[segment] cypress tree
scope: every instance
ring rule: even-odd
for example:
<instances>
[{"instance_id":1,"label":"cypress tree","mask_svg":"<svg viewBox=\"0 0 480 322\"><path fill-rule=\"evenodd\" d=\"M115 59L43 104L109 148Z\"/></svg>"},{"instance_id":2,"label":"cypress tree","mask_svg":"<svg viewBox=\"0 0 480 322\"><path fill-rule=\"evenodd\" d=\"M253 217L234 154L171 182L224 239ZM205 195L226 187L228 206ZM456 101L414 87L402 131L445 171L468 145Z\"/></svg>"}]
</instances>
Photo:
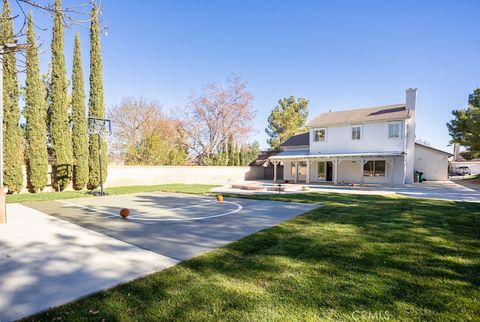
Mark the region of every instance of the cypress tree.
<instances>
[{"instance_id":1,"label":"cypress tree","mask_svg":"<svg viewBox=\"0 0 480 322\"><path fill-rule=\"evenodd\" d=\"M48 171L48 159L46 129L46 101L44 95L43 84L40 78L39 69L38 48L36 42L32 15L30 12L28 20L27 43L33 46L27 50L26 59L27 70L26 75L25 100L26 133L27 145L27 169L28 187L30 191L34 192L41 191L47 183Z\"/></svg>"},{"instance_id":2,"label":"cypress tree","mask_svg":"<svg viewBox=\"0 0 480 322\"><path fill-rule=\"evenodd\" d=\"M19 96L19 92L16 65L16 58L14 52L8 52L3 55L3 97L4 117L3 121L4 145L3 149L4 157L4 185L8 187L8 193L19 192L23 184L23 172L22 133L19 124L20 116L20 112L18 104ZM2 32L2 44L15 43L12 19L8 0L3 0L3 9L1 22Z\"/></svg>"},{"instance_id":3,"label":"cypress tree","mask_svg":"<svg viewBox=\"0 0 480 322\"><path fill-rule=\"evenodd\" d=\"M244 166L244 158L245 160L244 151L244 146L243 144L240 148L239 157L240 162L238 163L242 166Z\"/></svg>"},{"instance_id":4,"label":"cypress tree","mask_svg":"<svg viewBox=\"0 0 480 322\"><path fill-rule=\"evenodd\" d=\"M50 98L51 124L51 129L50 133L51 137L52 150L54 159L53 172L54 170L54 187L59 190L63 190L67 186L71 179L72 152L71 139L67 101L67 84L64 51L64 34L62 21L61 4L61 0L55 0L55 11L52 42L51 46L52 54L52 69Z\"/></svg>"},{"instance_id":5,"label":"cypress tree","mask_svg":"<svg viewBox=\"0 0 480 322\"><path fill-rule=\"evenodd\" d=\"M238 146L238 144L235 144L235 161L234 165L236 166L240 166L241 165L240 162L240 154Z\"/></svg>"},{"instance_id":6,"label":"cypress tree","mask_svg":"<svg viewBox=\"0 0 480 322\"><path fill-rule=\"evenodd\" d=\"M89 113L89 117L102 118L106 117L105 116L103 82L103 72L100 41L99 14L98 9L94 3L91 14L90 43L90 80ZM98 187L100 183L99 150L98 138L97 135L89 135L89 180L87 185L89 189L94 189ZM102 172L103 181L105 181L107 173L107 146L105 140L102 138L101 150L103 163Z\"/></svg>"},{"instance_id":7,"label":"cypress tree","mask_svg":"<svg viewBox=\"0 0 480 322\"><path fill-rule=\"evenodd\" d=\"M233 141L231 135L230 137L229 135L227 144L228 152L228 159L227 166L232 166L234 161Z\"/></svg>"},{"instance_id":8,"label":"cypress tree","mask_svg":"<svg viewBox=\"0 0 480 322\"><path fill-rule=\"evenodd\" d=\"M229 153L228 140L225 140L224 143L224 153L223 166L228 166L229 160Z\"/></svg>"},{"instance_id":9,"label":"cypress tree","mask_svg":"<svg viewBox=\"0 0 480 322\"><path fill-rule=\"evenodd\" d=\"M80 190L84 188L88 180L88 145L87 130L86 111L83 74L81 55L80 35L76 33L75 38L73 63L72 82L72 139L74 164L73 171L73 189Z\"/></svg>"}]
</instances>

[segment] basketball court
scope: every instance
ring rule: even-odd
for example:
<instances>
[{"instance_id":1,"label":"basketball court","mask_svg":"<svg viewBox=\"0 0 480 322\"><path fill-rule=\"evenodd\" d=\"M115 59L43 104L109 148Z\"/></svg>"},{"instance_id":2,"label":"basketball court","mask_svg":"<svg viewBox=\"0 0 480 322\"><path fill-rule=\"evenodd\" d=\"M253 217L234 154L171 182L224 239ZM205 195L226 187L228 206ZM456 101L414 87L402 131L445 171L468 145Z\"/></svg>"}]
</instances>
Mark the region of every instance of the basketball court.
<instances>
[{"instance_id":1,"label":"basketball court","mask_svg":"<svg viewBox=\"0 0 480 322\"><path fill-rule=\"evenodd\" d=\"M231 198L226 198L219 204L214 197L167 193L138 193L136 194L107 196L29 203L26 206L44 213L142 248L181 261L218 247L316 208L318 205ZM122 219L119 214L121 208L128 208L130 213L127 219Z\"/></svg>"}]
</instances>

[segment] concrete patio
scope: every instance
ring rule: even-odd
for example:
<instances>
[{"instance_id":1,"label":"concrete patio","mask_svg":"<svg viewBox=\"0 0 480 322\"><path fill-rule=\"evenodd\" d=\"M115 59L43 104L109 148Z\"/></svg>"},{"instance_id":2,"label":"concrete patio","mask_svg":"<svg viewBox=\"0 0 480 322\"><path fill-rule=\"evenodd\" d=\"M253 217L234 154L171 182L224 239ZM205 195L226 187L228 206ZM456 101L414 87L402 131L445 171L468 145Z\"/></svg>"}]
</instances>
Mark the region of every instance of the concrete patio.
<instances>
[{"instance_id":1,"label":"concrete patio","mask_svg":"<svg viewBox=\"0 0 480 322\"><path fill-rule=\"evenodd\" d=\"M418 198L444 199L445 200L459 201L480 202L480 189L476 189L475 187L462 185L452 181L424 181L426 182L412 184L392 186L388 185L357 185L349 186L345 185L321 184L308 184L302 183L294 184L290 183L281 185L286 189L282 194L293 193L327 192L353 194L382 195L388 195L395 194ZM258 194L275 194L279 192L236 189L231 188L231 183L213 190L220 193ZM250 185L273 184L278 184L271 181L245 181L244 184ZM304 186L309 186L309 191L301 190Z\"/></svg>"}]
</instances>

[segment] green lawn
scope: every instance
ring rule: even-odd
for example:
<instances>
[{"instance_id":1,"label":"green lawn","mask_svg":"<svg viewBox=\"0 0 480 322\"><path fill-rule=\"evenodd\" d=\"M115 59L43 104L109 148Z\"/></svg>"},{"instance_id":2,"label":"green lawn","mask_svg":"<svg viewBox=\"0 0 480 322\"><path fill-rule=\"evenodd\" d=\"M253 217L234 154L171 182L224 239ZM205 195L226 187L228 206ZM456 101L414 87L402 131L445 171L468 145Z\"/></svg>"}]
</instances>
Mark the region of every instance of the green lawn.
<instances>
[{"instance_id":1,"label":"green lawn","mask_svg":"<svg viewBox=\"0 0 480 322\"><path fill-rule=\"evenodd\" d=\"M191 184L163 184L161 185L113 187L105 189L105 192L112 195L125 194L141 192L152 192L157 191L202 194L207 193L211 188L218 187L215 185ZM6 199L7 203L19 203L41 201L67 199L74 198L93 197L85 191L63 191L61 192L54 192L32 193L17 194L7 195Z\"/></svg>"},{"instance_id":2,"label":"green lawn","mask_svg":"<svg viewBox=\"0 0 480 322\"><path fill-rule=\"evenodd\" d=\"M84 321L148 321L175 320L208 321L214 320L233 321L361 320L366 321L396 320L401 321L478 321L480 316L480 205L473 203L412 199L404 197L391 197L321 193L267 197L273 200L308 202L322 202L324 206L308 213L163 271L35 316L33 320Z\"/></svg>"}]
</instances>

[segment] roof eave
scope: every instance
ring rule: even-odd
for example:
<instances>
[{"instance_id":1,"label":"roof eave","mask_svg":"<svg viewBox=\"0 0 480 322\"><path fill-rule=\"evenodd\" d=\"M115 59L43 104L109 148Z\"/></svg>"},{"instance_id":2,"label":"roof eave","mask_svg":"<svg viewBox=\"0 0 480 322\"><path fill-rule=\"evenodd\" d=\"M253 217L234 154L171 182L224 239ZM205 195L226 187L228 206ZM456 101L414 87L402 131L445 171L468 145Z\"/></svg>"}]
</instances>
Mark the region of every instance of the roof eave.
<instances>
[{"instance_id":1,"label":"roof eave","mask_svg":"<svg viewBox=\"0 0 480 322\"><path fill-rule=\"evenodd\" d=\"M383 157L396 156L400 156L405 154L405 152L366 152L364 153L354 153L348 154L344 153L344 154L340 153L322 154L301 154L297 155L277 156L276 155L269 157L269 160L293 159L304 159L327 158L339 158L362 157Z\"/></svg>"},{"instance_id":2,"label":"roof eave","mask_svg":"<svg viewBox=\"0 0 480 322\"><path fill-rule=\"evenodd\" d=\"M359 124L372 123L388 122L405 120L410 118L410 114L404 117L395 117L378 120L365 120L361 121L361 120L357 121L347 122L336 122L321 124L312 124L313 122L310 123L306 125L306 128L321 128L330 126L347 125Z\"/></svg>"}]
</instances>

